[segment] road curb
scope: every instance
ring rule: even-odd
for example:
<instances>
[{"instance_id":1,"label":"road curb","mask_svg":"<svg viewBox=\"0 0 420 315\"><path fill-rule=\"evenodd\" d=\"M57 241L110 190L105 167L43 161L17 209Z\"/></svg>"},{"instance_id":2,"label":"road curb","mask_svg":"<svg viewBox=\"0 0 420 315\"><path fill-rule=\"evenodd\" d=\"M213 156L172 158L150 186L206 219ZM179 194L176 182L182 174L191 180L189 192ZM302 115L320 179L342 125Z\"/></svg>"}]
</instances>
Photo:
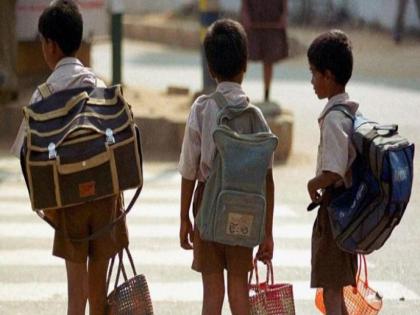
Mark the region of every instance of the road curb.
<instances>
[{"instance_id":1,"label":"road curb","mask_svg":"<svg viewBox=\"0 0 420 315\"><path fill-rule=\"evenodd\" d=\"M135 121L141 131L142 136L143 155L146 160L177 161L180 155L185 126L185 121L173 121L167 118L159 118L135 117ZM285 112L281 115L274 118L268 118L267 121L272 132L277 135L279 142L274 155L274 163L285 163L290 155L292 147L293 129L293 115L289 112Z\"/></svg>"}]
</instances>

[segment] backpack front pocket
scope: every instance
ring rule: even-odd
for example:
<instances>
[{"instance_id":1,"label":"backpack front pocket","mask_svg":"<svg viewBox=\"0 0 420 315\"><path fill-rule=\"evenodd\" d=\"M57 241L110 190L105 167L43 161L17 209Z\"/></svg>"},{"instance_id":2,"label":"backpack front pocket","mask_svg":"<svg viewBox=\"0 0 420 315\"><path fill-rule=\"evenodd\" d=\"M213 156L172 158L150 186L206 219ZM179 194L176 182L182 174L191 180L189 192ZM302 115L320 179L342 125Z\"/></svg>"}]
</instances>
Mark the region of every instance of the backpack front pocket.
<instances>
[{"instance_id":1,"label":"backpack front pocket","mask_svg":"<svg viewBox=\"0 0 420 315\"><path fill-rule=\"evenodd\" d=\"M264 197L259 194L248 193L239 191L226 190L222 190L217 199L216 213L214 229L214 241L227 245L238 246L253 247L260 244L264 238L265 229L266 205Z\"/></svg>"}]
</instances>

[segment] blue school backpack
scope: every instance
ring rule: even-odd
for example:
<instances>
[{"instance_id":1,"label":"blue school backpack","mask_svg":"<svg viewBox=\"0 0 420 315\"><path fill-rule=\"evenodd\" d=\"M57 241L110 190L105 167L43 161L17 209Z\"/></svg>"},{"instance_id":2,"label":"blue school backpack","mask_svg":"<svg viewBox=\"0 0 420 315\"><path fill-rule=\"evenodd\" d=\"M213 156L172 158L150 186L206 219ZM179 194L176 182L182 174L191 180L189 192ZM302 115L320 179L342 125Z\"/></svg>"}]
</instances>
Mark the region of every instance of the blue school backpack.
<instances>
[{"instance_id":1,"label":"blue school backpack","mask_svg":"<svg viewBox=\"0 0 420 315\"><path fill-rule=\"evenodd\" d=\"M368 254L382 247L391 234L393 230L400 222L410 198L413 178L413 168L414 144L399 135L398 130L398 125L382 125L368 120L360 114L353 115L345 105L337 105L330 110L341 112L353 121L353 132L352 139L357 151L357 157L352 166L352 186L339 195L334 197L328 208L333 236L338 246L343 250L351 253Z\"/></svg>"},{"instance_id":2,"label":"blue school backpack","mask_svg":"<svg viewBox=\"0 0 420 315\"><path fill-rule=\"evenodd\" d=\"M267 169L278 142L277 137L268 129L260 111L255 106L248 104L244 106L230 106L227 101L221 93L217 92L211 95L219 107L218 122L217 127L213 134L213 138L216 146L216 153L211 173L206 183L200 207L196 219L196 223L202 239L208 241L212 241L228 245L251 247L261 244L265 236L266 203L265 194L265 186ZM253 132L251 133L240 133L240 130Z\"/></svg>"}]
</instances>

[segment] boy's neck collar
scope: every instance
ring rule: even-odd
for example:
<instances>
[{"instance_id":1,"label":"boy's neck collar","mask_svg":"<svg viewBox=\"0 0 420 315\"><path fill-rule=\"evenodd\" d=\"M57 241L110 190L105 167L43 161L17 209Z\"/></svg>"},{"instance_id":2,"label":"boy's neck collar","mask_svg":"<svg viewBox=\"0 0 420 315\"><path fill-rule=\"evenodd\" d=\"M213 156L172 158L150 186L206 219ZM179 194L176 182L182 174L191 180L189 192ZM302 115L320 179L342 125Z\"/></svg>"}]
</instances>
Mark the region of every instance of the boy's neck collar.
<instances>
[{"instance_id":1,"label":"boy's neck collar","mask_svg":"<svg viewBox=\"0 0 420 315\"><path fill-rule=\"evenodd\" d=\"M345 87L343 86L338 86L333 89L328 97L328 101L329 101L336 96L339 95L346 93Z\"/></svg>"},{"instance_id":2,"label":"boy's neck collar","mask_svg":"<svg viewBox=\"0 0 420 315\"><path fill-rule=\"evenodd\" d=\"M54 70L55 70L60 67L66 64L73 63L77 64L81 64L81 62L74 56L66 56L62 58L55 64Z\"/></svg>"}]
</instances>

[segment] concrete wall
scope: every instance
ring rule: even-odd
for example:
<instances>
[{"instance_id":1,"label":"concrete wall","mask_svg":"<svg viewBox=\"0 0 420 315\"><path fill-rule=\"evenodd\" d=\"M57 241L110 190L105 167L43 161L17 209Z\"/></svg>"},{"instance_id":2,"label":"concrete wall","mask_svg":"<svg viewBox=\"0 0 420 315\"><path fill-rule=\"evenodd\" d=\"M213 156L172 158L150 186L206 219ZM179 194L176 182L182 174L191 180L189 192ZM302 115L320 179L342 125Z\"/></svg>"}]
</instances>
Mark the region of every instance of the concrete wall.
<instances>
[{"instance_id":1,"label":"concrete wall","mask_svg":"<svg viewBox=\"0 0 420 315\"><path fill-rule=\"evenodd\" d=\"M38 33L38 20L43 10L47 7L51 0L17 0L16 5L16 31L18 40L23 41L34 41ZM84 39L88 39L92 36L99 36L108 34L108 25L107 0L78 0L84 23Z\"/></svg>"},{"instance_id":2,"label":"concrete wall","mask_svg":"<svg viewBox=\"0 0 420 315\"><path fill-rule=\"evenodd\" d=\"M377 23L382 26L389 29L393 27L397 9L397 0L373 0L369 1L363 0L352 0L350 7L353 15L357 16L364 20L369 22L373 22ZM417 13L417 9L414 0L408 0L408 4L406 9L405 24L408 28L412 28L420 30L420 18Z\"/></svg>"}]
</instances>

